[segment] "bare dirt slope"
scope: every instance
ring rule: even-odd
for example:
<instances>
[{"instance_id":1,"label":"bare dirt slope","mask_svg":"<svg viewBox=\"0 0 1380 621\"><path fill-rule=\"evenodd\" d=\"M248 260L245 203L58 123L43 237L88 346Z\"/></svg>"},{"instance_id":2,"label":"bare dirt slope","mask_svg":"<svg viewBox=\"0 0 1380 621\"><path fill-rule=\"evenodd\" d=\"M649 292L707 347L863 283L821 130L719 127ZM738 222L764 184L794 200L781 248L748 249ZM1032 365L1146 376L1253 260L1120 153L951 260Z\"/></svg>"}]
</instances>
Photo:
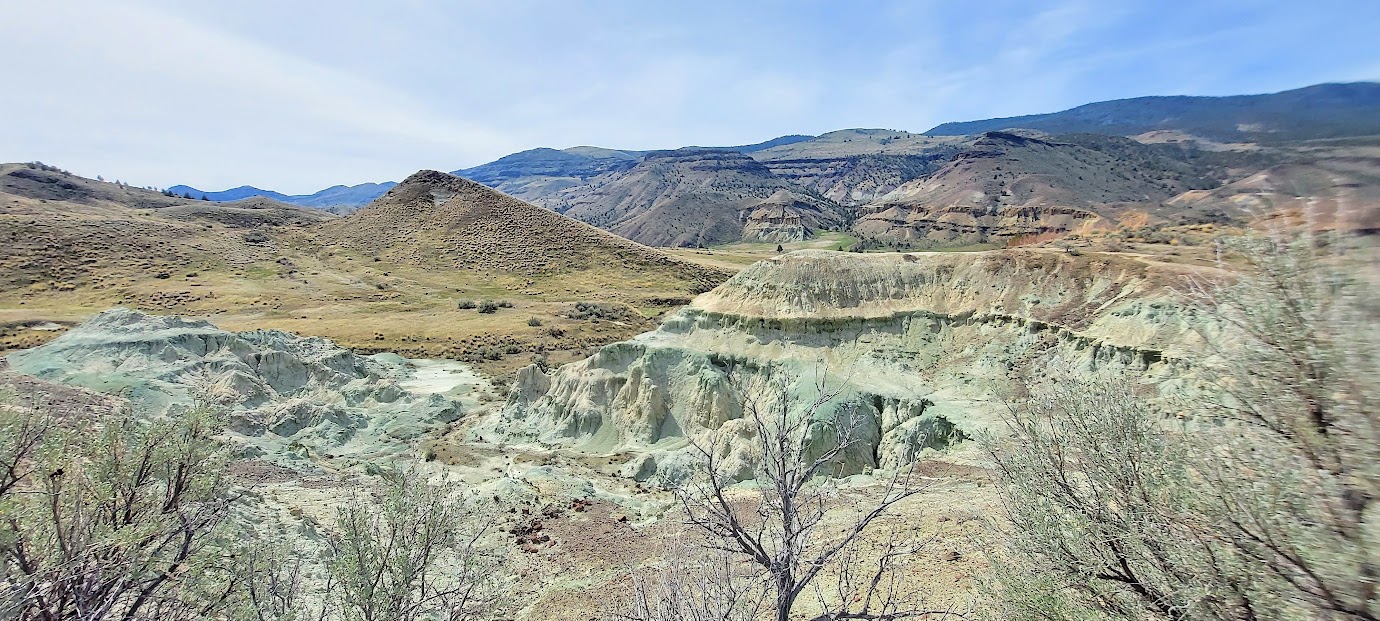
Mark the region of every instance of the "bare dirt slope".
<instances>
[{"instance_id":1,"label":"bare dirt slope","mask_svg":"<svg viewBox=\"0 0 1380 621\"><path fill-rule=\"evenodd\" d=\"M1181 209L1202 211L1229 206L1237 211L1261 218L1289 217L1310 221L1313 226L1373 233L1380 232L1380 152L1357 151L1361 152L1332 154L1328 157L1306 157L1298 161L1274 166L1211 190L1186 193L1169 201L1168 205Z\"/></svg>"}]
</instances>

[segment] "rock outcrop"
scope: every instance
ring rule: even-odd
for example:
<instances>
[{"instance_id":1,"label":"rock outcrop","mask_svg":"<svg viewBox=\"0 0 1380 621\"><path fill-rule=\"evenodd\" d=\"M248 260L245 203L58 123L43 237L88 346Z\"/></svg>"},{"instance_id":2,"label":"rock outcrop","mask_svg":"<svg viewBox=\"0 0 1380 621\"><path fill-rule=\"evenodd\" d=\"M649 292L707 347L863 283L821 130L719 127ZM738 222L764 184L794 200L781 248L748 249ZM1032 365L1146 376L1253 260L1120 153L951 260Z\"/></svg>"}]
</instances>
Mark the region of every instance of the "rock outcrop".
<instances>
[{"instance_id":1,"label":"rock outcrop","mask_svg":"<svg viewBox=\"0 0 1380 621\"><path fill-rule=\"evenodd\" d=\"M587 360L566 365L549 376L532 367L522 372L503 411L479 428L478 435L509 441L526 441L628 455L627 474L640 478L673 479L683 475L683 450L691 439L716 431L745 439L733 453L744 477L750 472L750 426L743 421L739 386L756 386L756 398L800 406L814 398L820 380L844 393L819 413L822 419L852 411L862 415L865 443L839 465L842 474L905 463L923 452L988 429L996 421L1004 401L1024 384L1068 372L1091 378L1132 373L1150 386L1179 378L1188 372L1180 357L1199 346L1193 317L1165 286L1177 276L1168 268L1117 257L1078 257L1053 252L925 253L878 255L803 251L755 264L666 320L658 330L602 349Z\"/></svg>"},{"instance_id":2,"label":"rock outcrop","mask_svg":"<svg viewBox=\"0 0 1380 621\"><path fill-rule=\"evenodd\" d=\"M814 207L788 191L782 190L750 207L743 229L743 240L776 243L802 241L814 234L814 230L802 215L811 211Z\"/></svg>"},{"instance_id":3,"label":"rock outcrop","mask_svg":"<svg viewBox=\"0 0 1380 621\"><path fill-rule=\"evenodd\" d=\"M338 454L369 452L375 448L406 443L434 425L457 420L463 411L457 401L435 394L414 394L398 384L411 373L405 364L385 356L362 357L321 338L305 338L278 331L227 332L201 320L149 315L126 309L112 309L98 315L42 347L12 354L7 358L14 370L43 379L126 397L132 406L151 416L207 399L232 407L230 429L252 452L273 459L294 460L302 450Z\"/></svg>"}]
</instances>

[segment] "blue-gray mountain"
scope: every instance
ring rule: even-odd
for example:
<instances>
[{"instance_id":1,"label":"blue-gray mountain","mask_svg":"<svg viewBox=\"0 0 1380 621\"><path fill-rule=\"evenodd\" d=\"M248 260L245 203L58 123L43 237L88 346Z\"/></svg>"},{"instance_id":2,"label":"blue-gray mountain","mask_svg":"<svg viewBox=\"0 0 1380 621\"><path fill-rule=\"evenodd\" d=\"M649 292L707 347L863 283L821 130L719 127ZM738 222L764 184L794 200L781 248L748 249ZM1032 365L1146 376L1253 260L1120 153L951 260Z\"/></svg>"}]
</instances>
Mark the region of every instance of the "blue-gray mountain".
<instances>
[{"instance_id":1,"label":"blue-gray mountain","mask_svg":"<svg viewBox=\"0 0 1380 621\"><path fill-rule=\"evenodd\" d=\"M560 150L549 148L536 148L508 155L489 163L466 169L451 171L452 174L474 180L514 196L530 200L586 183L592 178L602 174L628 170L647 155L648 151L620 150L586 146L580 146ZM703 149L740 152L747 155L775 147L815 140L815 136L789 135L754 144L729 147L685 147L689 149Z\"/></svg>"},{"instance_id":2,"label":"blue-gray mountain","mask_svg":"<svg viewBox=\"0 0 1380 621\"><path fill-rule=\"evenodd\" d=\"M1380 134L1380 83L1360 82L1343 84L1323 84L1271 94L1217 97L1163 96L1133 98L1088 104L1055 113L942 124L924 133L934 136L970 135L1007 129L1033 129L1053 134L1092 133L1131 136L1153 131L1176 130L1199 137L1228 142L1273 142L1372 135Z\"/></svg>"},{"instance_id":3,"label":"blue-gray mountain","mask_svg":"<svg viewBox=\"0 0 1380 621\"><path fill-rule=\"evenodd\" d=\"M550 193L585 182L590 178L608 172L630 168L648 152L579 146L560 150L542 147L508 155L483 165L450 172L520 197ZM328 209L337 213L347 213L380 197L397 183L368 183L351 186L337 185L308 195L290 195L246 185L222 191L206 191L185 185L175 185L168 189L179 196L186 195L196 199L204 197L213 201L233 201L251 197L265 197L291 204ZM789 135L754 144L715 148L750 153L774 147L812 140L813 136Z\"/></svg>"},{"instance_id":4,"label":"blue-gray mountain","mask_svg":"<svg viewBox=\"0 0 1380 621\"><path fill-rule=\"evenodd\" d=\"M391 181L382 183L366 183L352 186L336 185L308 195L287 195L271 190L265 190L250 186L243 186L219 192L208 192L184 185L177 185L167 189L180 197L185 195L197 199L203 197L215 201L232 201L255 196L271 198L285 203L325 209L337 213L346 213L381 196L397 183Z\"/></svg>"}]
</instances>

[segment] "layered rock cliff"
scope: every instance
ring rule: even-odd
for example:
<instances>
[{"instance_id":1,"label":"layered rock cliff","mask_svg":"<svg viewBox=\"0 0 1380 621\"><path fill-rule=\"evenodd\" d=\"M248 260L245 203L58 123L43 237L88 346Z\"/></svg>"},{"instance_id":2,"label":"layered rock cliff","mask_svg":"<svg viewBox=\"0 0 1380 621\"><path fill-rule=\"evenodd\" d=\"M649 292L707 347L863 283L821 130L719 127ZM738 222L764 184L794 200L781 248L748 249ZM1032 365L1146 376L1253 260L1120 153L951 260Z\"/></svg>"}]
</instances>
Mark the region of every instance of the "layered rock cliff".
<instances>
[{"instance_id":1,"label":"layered rock cliff","mask_svg":"<svg viewBox=\"0 0 1380 621\"><path fill-rule=\"evenodd\" d=\"M1085 377L1132 375L1149 386L1183 377L1188 371L1181 357L1199 347L1193 316L1165 285L1178 278L1174 269L1120 257L1080 257L1051 252L927 253L872 255L803 251L755 264L666 320L656 331L604 348L585 361L569 364L548 375L533 367L523 371L503 411L477 430L479 435L505 441L526 441L625 455L627 475L670 481L682 475L688 441L716 431L741 438L732 452L744 477L751 471L750 426L744 423L740 386L754 387L756 399L802 407L817 395L820 382L844 392L818 414L822 419L852 411L862 416L865 442L838 467L843 474L906 463L926 449L941 448L993 426L1007 398L1027 384L1067 372Z\"/></svg>"},{"instance_id":2,"label":"layered rock cliff","mask_svg":"<svg viewBox=\"0 0 1380 621\"><path fill-rule=\"evenodd\" d=\"M1182 210L1162 209L1162 203L1184 191L1214 185L1191 166L1128 139L1104 136L1064 136L1045 139L1004 132L990 132L931 174L904 184L860 209L854 229L860 236L940 246L1005 241L1014 237L1046 233L1088 232L1098 228L1115 229L1117 217L1129 208L1153 214Z\"/></svg>"}]
</instances>

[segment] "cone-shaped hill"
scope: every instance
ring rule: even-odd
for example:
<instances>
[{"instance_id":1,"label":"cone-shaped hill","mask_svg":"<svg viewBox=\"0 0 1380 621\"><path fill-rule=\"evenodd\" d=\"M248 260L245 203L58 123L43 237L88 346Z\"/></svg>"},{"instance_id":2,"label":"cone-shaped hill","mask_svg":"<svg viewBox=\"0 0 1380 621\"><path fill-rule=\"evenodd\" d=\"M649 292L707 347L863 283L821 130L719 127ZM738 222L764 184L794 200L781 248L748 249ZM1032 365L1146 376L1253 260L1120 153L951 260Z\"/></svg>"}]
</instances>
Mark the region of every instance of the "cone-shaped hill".
<instances>
[{"instance_id":1,"label":"cone-shaped hill","mask_svg":"<svg viewBox=\"0 0 1380 621\"><path fill-rule=\"evenodd\" d=\"M727 278L728 274L681 261L661 252L509 196L478 183L438 171L425 170L414 174L360 211L323 225L321 230L333 243L393 261L418 265L521 274L551 276L581 272L634 271L643 279L651 277L663 284L685 283L695 290L706 290Z\"/></svg>"}]
</instances>

